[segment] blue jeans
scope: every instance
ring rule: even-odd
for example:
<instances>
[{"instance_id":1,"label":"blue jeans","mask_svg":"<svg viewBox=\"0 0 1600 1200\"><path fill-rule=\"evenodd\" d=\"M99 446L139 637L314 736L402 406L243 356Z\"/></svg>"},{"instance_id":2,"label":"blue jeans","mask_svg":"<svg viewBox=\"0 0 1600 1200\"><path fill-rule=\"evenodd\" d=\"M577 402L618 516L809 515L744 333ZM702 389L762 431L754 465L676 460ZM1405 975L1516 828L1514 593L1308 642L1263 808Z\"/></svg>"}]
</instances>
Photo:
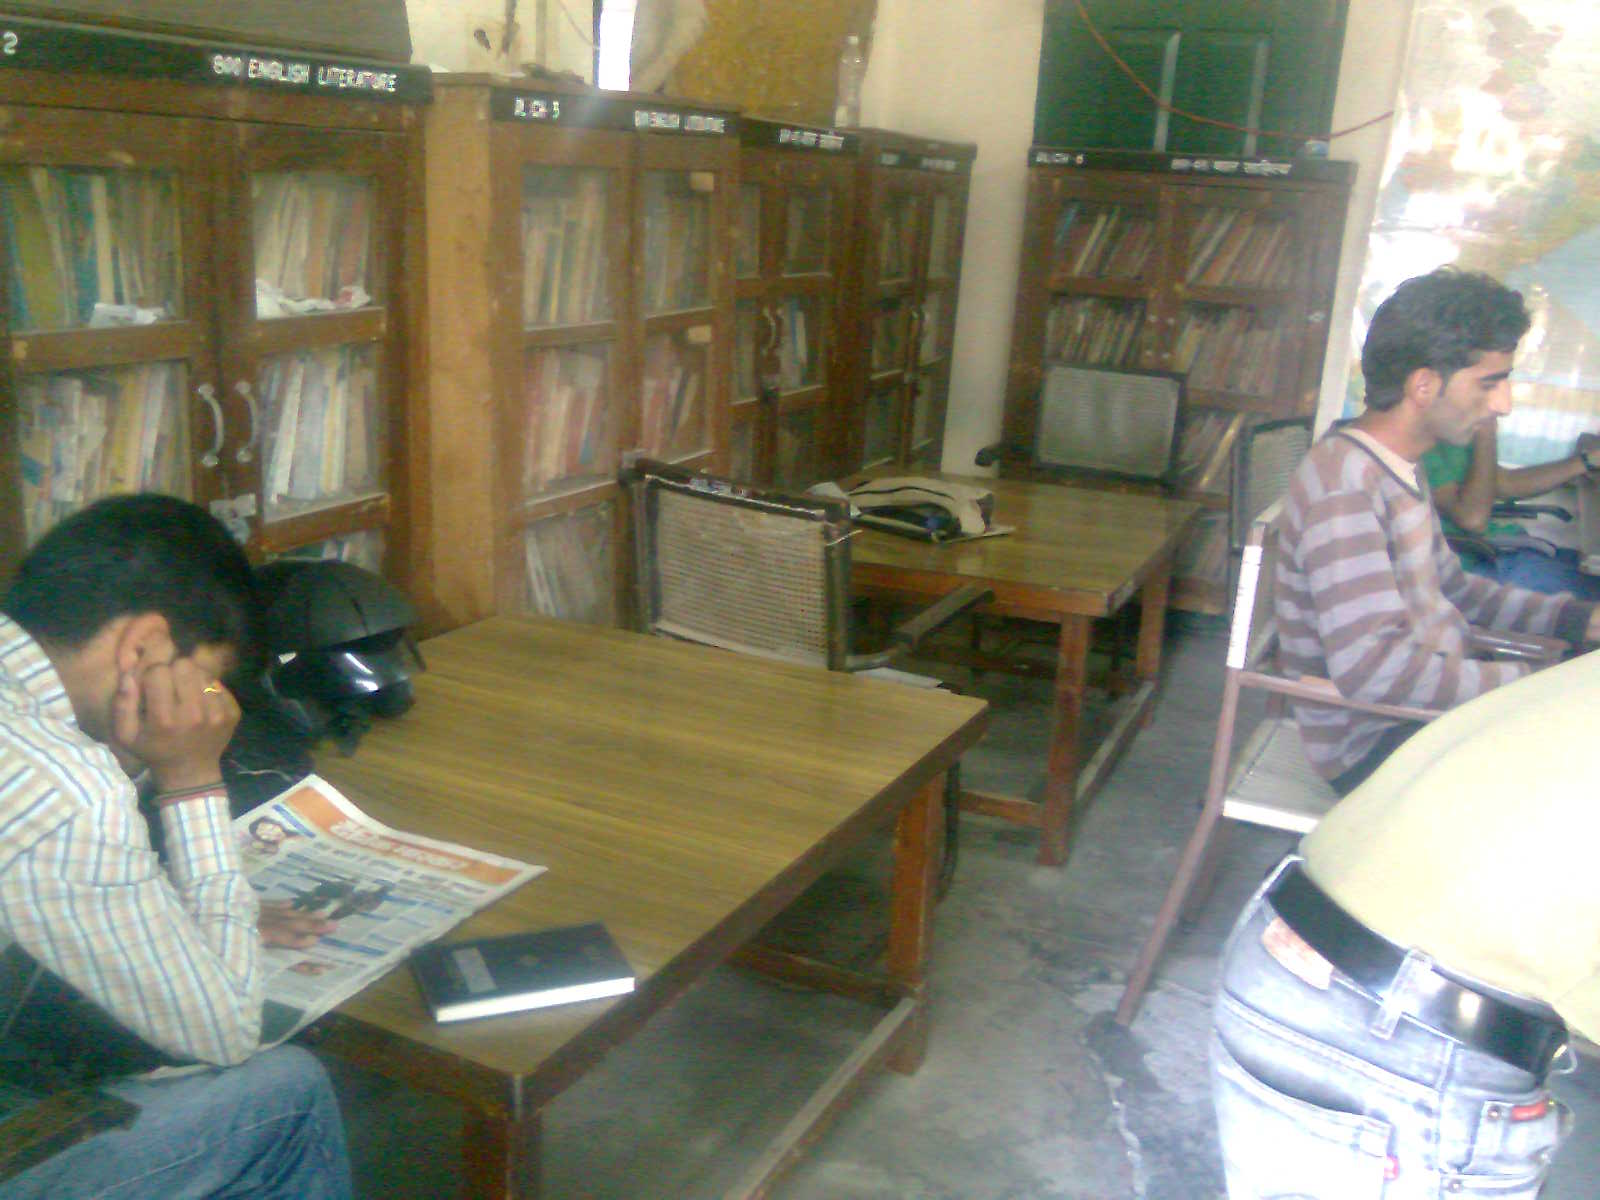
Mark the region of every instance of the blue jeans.
<instances>
[{"instance_id":1,"label":"blue jeans","mask_svg":"<svg viewBox=\"0 0 1600 1200\"><path fill-rule=\"evenodd\" d=\"M1504 1200L1536 1197L1571 1117L1548 1093L1544 1080L1402 1017L1384 1037L1379 1003L1336 970L1325 990L1291 972L1264 948L1261 937L1274 916L1264 887L1246 908L1225 947L1211 1050L1211 1076L1230 1200L1447 1200L1451 1197L1491 1196Z\"/></svg>"},{"instance_id":2,"label":"blue jeans","mask_svg":"<svg viewBox=\"0 0 1600 1200\"><path fill-rule=\"evenodd\" d=\"M1577 552L1571 549L1558 549L1553 557L1525 548L1501 552L1491 561L1485 561L1469 553L1460 556L1464 570L1506 584L1513 585L1548 594L1563 592L1571 593L1588 602L1600 601L1600 578L1579 572Z\"/></svg>"},{"instance_id":3,"label":"blue jeans","mask_svg":"<svg viewBox=\"0 0 1600 1200\"><path fill-rule=\"evenodd\" d=\"M0 1200L198 1200L203 1197L299 1200L348 1200L353 1193L343 1129L332 1087L317 1059L300 1047L282 1046L263 1053L238 1066L154 1081L134 1079L105 1084L105 1088L142 1108L132 1127L99 1134L66 1150L0 1186Z\"/></svg>"}]
</instances>

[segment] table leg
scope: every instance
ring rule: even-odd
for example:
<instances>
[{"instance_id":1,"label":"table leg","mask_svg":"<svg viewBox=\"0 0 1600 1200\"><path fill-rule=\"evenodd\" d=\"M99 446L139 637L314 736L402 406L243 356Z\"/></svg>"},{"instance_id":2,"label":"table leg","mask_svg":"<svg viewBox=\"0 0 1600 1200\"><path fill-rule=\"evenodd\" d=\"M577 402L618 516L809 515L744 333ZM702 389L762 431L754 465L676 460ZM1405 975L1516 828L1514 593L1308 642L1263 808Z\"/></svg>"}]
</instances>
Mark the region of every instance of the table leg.
<instances>
[{"instance_id":1,"label":"table leg","mask_svg":"<svg viewBox=\"0 0 1600 1200\"><path fill-rule=\"evenodd\" d=\"M1141 592L1141 612L1136 654L1136 674L1141 681L1152 682L1158 678L1170 581L1170 562L1165 562L1145 583Z\"/></svg>"},{"instance_id":2,"label":"table leg","mask_svg":"<svg viewBox=\"0 0 1600 1200\"><path fill-rule=\"evenodd\" d=\"M1054 687L1054 713L1041 818L1041 835L1038 862L1042 865L1059 865L1066 860L1069 816L1076 793L1079 765L1079 728L1084 696L1091 625L1091 617L1065 613L1061 619ZM1140 653L1142 662L1143 640L1141 631Z\"/></svg>"},{"instance_id":3,"label":"table leg","mask_svg":"<svg viewBox=\"0 0 1600 1200\"><path fill-rule=\"evenodd\" d=\"M944 781L942 775L932 778L907 804L897 820L894 850L890 930L886 969L892 978L907 987L918 1008L915 1016L900 1036L899 1043L886 1062L893 1070L908 1074L918 1070L926 1054L928 1035L924 990L934 892L938 864L933 849L936 825L940 819Z\"/></svg>"},{"instance_id":4,"label":"table leg","mask_svg":"<svg viewBox=\"0 0 1600 1200\"><path fill-rule=\"evenodd\" d=\"M492 1116L470 1108L463 1123L464 1175L464 1193L469 1200L532 1200L540 1194L539 1166L540 1119L538 1113L522 1118Z\"/></svg>"}]
</instances>

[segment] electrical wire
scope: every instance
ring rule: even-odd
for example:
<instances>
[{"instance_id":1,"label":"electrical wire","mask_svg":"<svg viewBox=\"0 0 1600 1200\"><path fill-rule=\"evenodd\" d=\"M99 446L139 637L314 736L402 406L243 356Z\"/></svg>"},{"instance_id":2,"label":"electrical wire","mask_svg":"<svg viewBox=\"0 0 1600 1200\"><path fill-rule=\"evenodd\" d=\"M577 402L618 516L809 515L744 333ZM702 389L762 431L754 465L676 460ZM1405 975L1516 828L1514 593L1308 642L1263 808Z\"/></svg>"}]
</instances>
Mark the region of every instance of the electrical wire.
<instances>
[{"instance_id":1,"label":"electrical wire","mask_svg":"<svg viewBox=\"0 0 1600 1200\"><path fill-rule=\"evenodd\" d=\"M581 41L592 49L595 45L592 35L584 30L568 8L564 0L556 0L559 7Z\"/></svg>"},{"instance_id":2,"label":"electrical wire","mask_svg":"<svg viewBox=\"0 0 1600 1200\"><path fill-rule=\"evenodd\" d=\"M1340 130L1314 134L1247 126L1199 115L1179 108L1160 98L1115 51L1093 22L1082 0L1073 0L1080 17L1091 36L1116 66L1158 109L1197 123L1241 133L1285 138L1298 141L1317 140L1330 142L1391 118L1395 112L1392 108L1364 121Z\"/></svg>"}]
</instances>

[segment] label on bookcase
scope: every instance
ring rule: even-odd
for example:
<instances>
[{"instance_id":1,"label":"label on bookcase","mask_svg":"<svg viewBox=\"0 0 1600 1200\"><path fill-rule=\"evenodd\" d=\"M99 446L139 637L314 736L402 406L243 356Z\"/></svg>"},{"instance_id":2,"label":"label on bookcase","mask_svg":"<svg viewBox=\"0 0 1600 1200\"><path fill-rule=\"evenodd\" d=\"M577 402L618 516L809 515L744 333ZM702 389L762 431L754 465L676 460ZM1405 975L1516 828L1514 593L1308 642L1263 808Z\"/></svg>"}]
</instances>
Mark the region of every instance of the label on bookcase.
<instances>
[{"instance_id":1,"label":"label on bookcase","mask_svg":"<svg viewBox=\"0 0 1600 1200\"><path fill-rule=\"evenodd\" d=\"M737 132L738 121L733 115L688 108L643 106L634 101L605 94L540 92L496 88L491 94L491 114L494 119L516 122L608 129L723 136Z\"/></svg>"},{"instance_id":2,"label":"label on bookcase","mask_svg":"<svg viewBox=\"0 0 1600 1200\"><path fill-rule=\"evenodd\" d=\"M0 18L0 70L8 67L79 72L232 85L319 95L336 95L411 102L425 102L431 95L431 78L428 70L400 64L387 64L212 45L187 39L149 36L59 24L55 22Z\"/></svg>"},{"instance_id":3,"label":"label on bookcase","mask_svg":"<svg viewBox=\"0 0 1600 1200\"><path fill-rule=\"evenodd\" d=\"M855 153L859 147L859 139L857 135L829 128L794 125L759 119L743 118L741 122L742 143L749 146L821 151L827 153Z\"/></svg>"},{"instance_id":4,"label":"label on bookcase","mask_svg":"<svg viewBox=\"0 0 1600 1200\"><path fill-rule=\"evenodd\" d=\"M1341 180L1349 178L1353 169L1350 163L1308 158L1278 159L1174 154L1147 151L1083 150L1034 146L1029 151L1029 165L1095 169L1150 171L1190 176L1255 179L1291 178L1317 180Z\"/></svg>"}]
</instances>

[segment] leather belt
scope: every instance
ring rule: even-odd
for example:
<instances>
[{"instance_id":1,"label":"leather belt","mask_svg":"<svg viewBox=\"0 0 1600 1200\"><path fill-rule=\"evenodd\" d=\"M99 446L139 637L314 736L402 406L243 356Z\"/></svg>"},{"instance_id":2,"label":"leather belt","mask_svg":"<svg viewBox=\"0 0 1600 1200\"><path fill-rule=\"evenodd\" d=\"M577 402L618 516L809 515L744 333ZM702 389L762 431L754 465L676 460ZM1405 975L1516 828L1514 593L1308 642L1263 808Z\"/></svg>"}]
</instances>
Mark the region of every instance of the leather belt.
<instances>
[{"instance_id":1,"label":"leather belt","mask_svg":"<svg viewBox=\"0 0 1600 1200\"><path fill-rule=\"evenodd\" d=\"M1384 1003L1399 984L1409 984L1410 994L1398 1000L1397 1008L1438 1033L1544 1079L1554 1058L1567 1044L1567 1031L1561 1019L1529 1012L1491 994L1466 985L1434 969L1407 980L1400 978L1408 953L1348 915L1308 877L1297 862L1285 868L1266 896L1279 917L1300 937L1340 972Z\"/></svg>"}]
</instances>

